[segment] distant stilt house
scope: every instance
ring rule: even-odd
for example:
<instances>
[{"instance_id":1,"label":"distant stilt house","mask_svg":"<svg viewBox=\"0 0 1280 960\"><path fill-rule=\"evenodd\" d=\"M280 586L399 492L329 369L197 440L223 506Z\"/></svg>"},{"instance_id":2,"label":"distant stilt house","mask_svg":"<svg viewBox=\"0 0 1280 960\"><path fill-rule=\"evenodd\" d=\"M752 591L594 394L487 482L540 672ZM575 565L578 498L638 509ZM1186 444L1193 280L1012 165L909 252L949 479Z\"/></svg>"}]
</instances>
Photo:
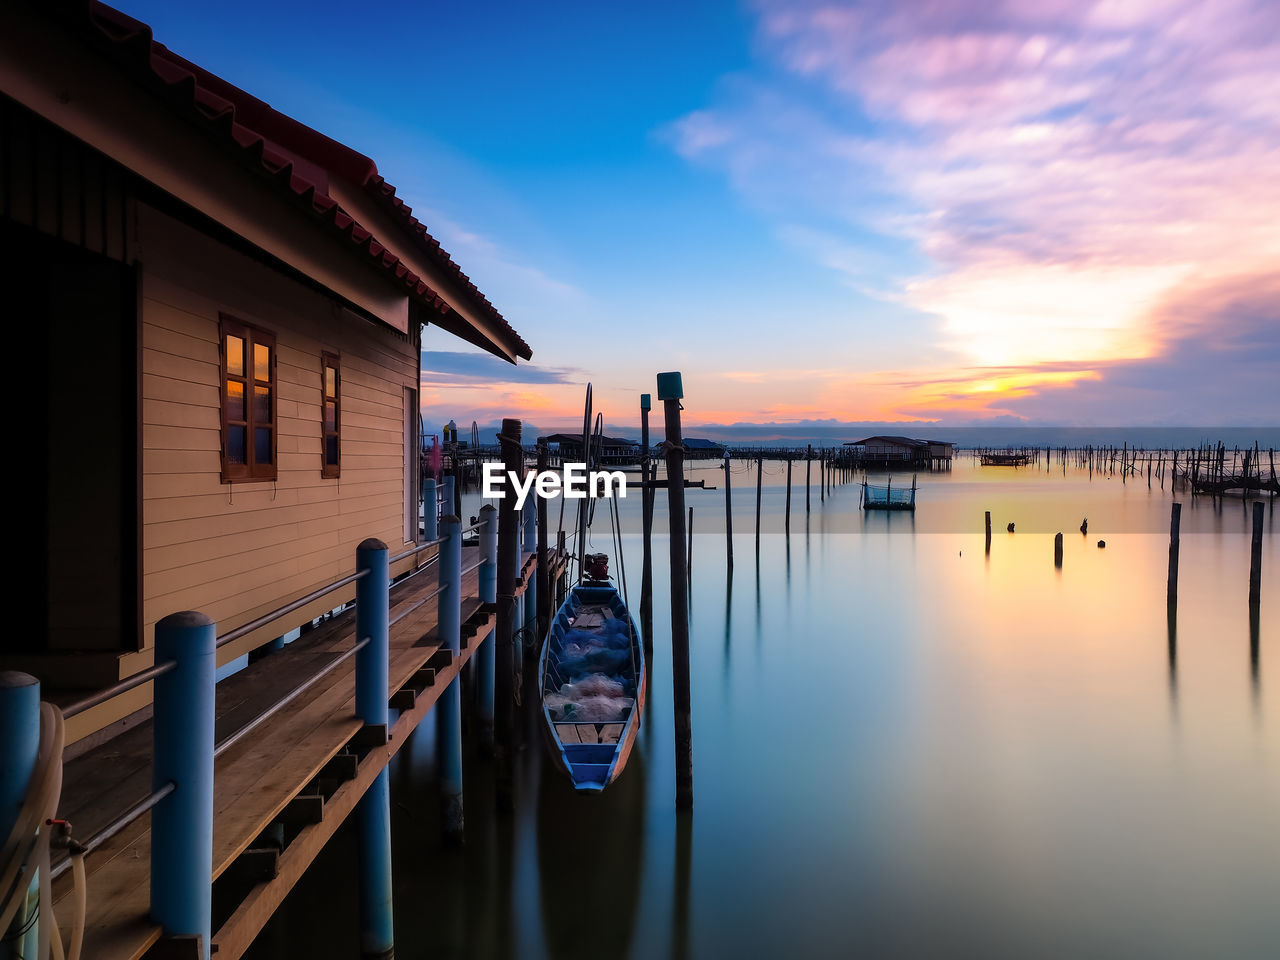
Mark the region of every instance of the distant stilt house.
<instances>
[{"instance_id":1,"label":"distant stilt house","mask_svg":"<svg viewBox=\"0 0 1280 960\"><path fill-rule=\"evenodd\" d=\"M706 439L684 437L683 442L686 453L686 459L722 459L726 448L725 444Z\"/></svg>"},{"instance_id":2,"label":"distant stilt house","mask_svg":"<svg viewBox=\"0 0 1280 960\"><path fill-rule=\"evenodd\" d=\"M861 464L872 469L898 469L906 467L913 469L938 470L950 469L955 447L951 442L895 436L879 435L848 443L844 446L852 448Z\"/></svg>"},{"instance_id":3,"label":"distant stilt house","mask_svg":"<svg viewBox=\"0 0 1280 960\"><path fill-rule=\"evenodd\" d=\"M421 328L434 325L513 363L532 351L401 201L370 159L312 129L153 42L149 28L101 4L10 4L0 34L0 207L7 326L17 341L21 380L37 391L11 431L11 458L33 453L31 480L14 503L25 579L16 590L31 625L8 638L0 664L36 674L50 687L100 687L151 666L154 622L173 611L200 610L215 618L221 631L239 626L351 571L357 542L376 535L396 554L419 539L419 375ZM334 592L298 610L288 625L276 622L219 649L220 666L351 598ZM75 717L72 740L146 705L150 684Z\"/></svg>"},{"instance_id":4,"label":"distant stilt house","mask_svg":"<svg viewBox=\"0 0 1280 960\"><path fill-rule=\"evenodd\" d=\"M618 465L638 462L641 445L636 441L617 438L601 437L599 450L593 453L593 460L598 463ZM582 434L558 433L538 438L540 443L545 442L552 457L562 463L569 462L581 462L583 455Z\"/></svg>"}]
</instances>

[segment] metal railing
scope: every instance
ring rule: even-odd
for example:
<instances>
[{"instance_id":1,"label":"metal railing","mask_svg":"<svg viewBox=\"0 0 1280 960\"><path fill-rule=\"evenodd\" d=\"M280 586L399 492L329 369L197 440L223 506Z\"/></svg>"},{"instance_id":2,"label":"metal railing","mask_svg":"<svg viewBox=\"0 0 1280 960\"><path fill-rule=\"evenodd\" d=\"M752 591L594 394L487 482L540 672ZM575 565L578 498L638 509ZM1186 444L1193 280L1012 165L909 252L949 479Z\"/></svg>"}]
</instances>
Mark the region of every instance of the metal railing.
<instances>
[{"instance_id":1,"label":"metal railing","mask_svg":"<svg viewBox=\"0 0 1280 960\"><path fill-rule=\"evenodd\" d=\"M166 784L138 802L79 844L78 854L86 856L147 812L176 789L176 784L169 780ZM50 880L56 880L72 867L72 860L69 856L50 868Z\"/></svg>"},{"instance_id":2,"label":"metal railing","mask_svg":"<svg viewBox=\"0 0 1280 960\"><path fill-rule=\"evenodd\" d=\"M177 666L176 661L168 660L142 671L66 706L62 711L64 718L70 718L168 672Z\"/></svg>"},{"instance_id":3,"label":"metal railing","mask_svg":"<svg viewBox=\"0 0 1280 960\"><path fill-rule=\"evenodd\" d=\"M496 554L497 523L490 517L466 526L450 521L446 533L390 558L385 547L356 550L357 570L219 636L211 618L191 612L170 615L157 622L155 651L160 663L65 707L64 716L74 716L147 682L156 681L152 755L153 775L162 785L73 848L77 856L91 853L162 802L178 804L151 823L151 917L170 935L198 935L211 942L207 909L199 906L211 896L212 821L213 761L259 729L348 661L355 658L356 716L368 727L388 724L389 628L434 599L439 601L438 629L443 643L459 652L463 577L488 565L494 569L480 575L480 599L495 600L496 564L484 558ZM229 735L213 743L217 649L350 584L356 584L356 643ZM434 546L441 546L441 553L400 581L435 566L441 577L439 587L390 618L390 566ZM460 565L463 532L482 529L481 559L464 568ZM70 856L51 869L52 878L60 877L73 865ZM153 896L158 884L167 891L160 902ZM389 835L389 820L385 829L373 830L371 836ZM444 709L460 709L455 695ZM376 815L389 818L389 810L377 810Z\"/></svg>"},{"instance_id":4,"label":"metal railing","mask_svg":"<svg viewBox=\"0 0 1280 960\"><path fill-rule=\"evenodd\" d=\"M267 709L233 733L215 744L214 753L215 760L247 735L255 730L303 693L372 642L372 638L367 636L338 656Z\"/></svg>"}]
</instances>

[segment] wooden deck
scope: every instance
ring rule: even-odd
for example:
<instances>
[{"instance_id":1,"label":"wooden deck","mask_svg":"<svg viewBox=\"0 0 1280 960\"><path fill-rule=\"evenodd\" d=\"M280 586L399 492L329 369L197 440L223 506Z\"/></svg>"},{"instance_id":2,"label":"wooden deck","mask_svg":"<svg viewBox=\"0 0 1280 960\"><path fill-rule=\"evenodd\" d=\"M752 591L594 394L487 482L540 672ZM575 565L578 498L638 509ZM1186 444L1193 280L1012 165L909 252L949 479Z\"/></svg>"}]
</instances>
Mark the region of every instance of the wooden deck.
<instances>
[{"instance_id":1,"label":"wooden deck","mask_svg":"<svg viewBox=\"0 0 1280 960\"><path fill-rule=\"evenodd\" d=\"M456 659L440 647L435 634L438 607L434 598L394 621L437 588L437 576L431 569L391 588L389 690L393 711L386 745L361 743L361 722L354 716L354 657L215 760L213 877L214 883L214 948L218 960L238 959L368 787L495 626L496 613L478 601L478 569L463 578L462 651ZM83 956L112 960L144 957L159 938L160 930L148 917L150 817L145 814L86 857L89 903ZM218 741L238 730L354 644L354 610L347 610L221 682L217 687L215 736ZM150 792L152 727L149 720L66 765L60 814L72 822L76 837L89 836ZM523 559L521 592L531 579L537 560L529 553ZM70 872L55 885L55 902L71 895ZM463 569L477 561L476 548L463 549ZM69 936L70 902L58 906Z\"/></svg>"}]
</instances>

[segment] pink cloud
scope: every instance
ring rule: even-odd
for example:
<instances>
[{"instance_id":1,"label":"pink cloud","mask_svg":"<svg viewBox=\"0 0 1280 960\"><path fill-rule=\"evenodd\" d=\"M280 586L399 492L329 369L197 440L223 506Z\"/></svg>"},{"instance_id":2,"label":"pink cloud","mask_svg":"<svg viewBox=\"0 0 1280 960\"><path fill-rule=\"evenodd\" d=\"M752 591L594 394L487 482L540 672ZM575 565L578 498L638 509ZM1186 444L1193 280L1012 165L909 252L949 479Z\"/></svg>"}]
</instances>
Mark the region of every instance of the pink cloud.
<instances>
[{"instance_id":1,"label":"pink cloud","mask_svg":"<svg viewBox=\"0 0 1280 960\"><path fill-rule=\"evenodd\" d=\"M848 105L848 114L815 108L815 97L765 79L735 82L719 105L697 112L696 129L675 143L688 158L723 166L744 195L784 219L788 236L806 236L805 223L841 217L869 250L866 232L909 243L932 262L923 276L857 280L936 317L940 342L969 365L1041 365L1067 360L1104 371L1109 363L1158 359L1174 354L1171 338L1203 338L1224 316L1196 291L1246 283L1260 292L1280 261L1280 8L1273 0L1101 0L1097 2L882 0L852 4L759 0L761 50L813 89ZM859 258L849 254L823 260L838 268Z\"/></svg>"}]
</instances>

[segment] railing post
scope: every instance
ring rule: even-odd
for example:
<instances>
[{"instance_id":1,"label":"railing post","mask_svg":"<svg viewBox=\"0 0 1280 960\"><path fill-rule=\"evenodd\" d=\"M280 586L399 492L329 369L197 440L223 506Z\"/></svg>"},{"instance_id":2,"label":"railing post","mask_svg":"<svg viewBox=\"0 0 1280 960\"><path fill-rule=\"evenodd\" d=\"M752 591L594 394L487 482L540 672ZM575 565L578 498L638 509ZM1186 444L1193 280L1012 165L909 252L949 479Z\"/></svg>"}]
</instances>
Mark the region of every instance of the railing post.
<instances>
[{"instance_id":1,"label":"railing post","mask_svg":"<svg viewBox=\"0 0 1280 960\"><path fill-rule=\"evenodd\" d=\"M481 752L488 756L492 755L494 735L494 684L495 642L492 632L482 642L476 654L479 686L477 708ZM496 604L497 570L497 509L491 504L485 504L480 511L481 522L479 547L482 564L478 572L479 585L478 594L480 601L485 604Z\"/></svg>"},{"instance_id":2,"label":"railing post","mask_svg":"<svg viewBox=\"0 0 1280 960\"><path fill-rule=\"evenodd\" d=\"M423 502L424 506L424 541L429 542L438 538L438 508L436 484L435 479L429 478L424 481Z\"/></svg>"},{"instance_id":3,"label":"railing post","mask_svg":"<svg viewBox=\"0 0 1280 960\"><path fill-rule=\"evenodd\" d=\"M21 809L37 759L40 734L40 686L35 677L17 671L2 671L0 675L0 837L9 838ZM26 902L15 915L7 931L0 930L5 940L0 945L0 957L35 957L38 947L38 925L30 922L38 910L38 877L25 892ZM21 930L29 930L24 937Z\"/></svg>"},{"instance_id":4,"label":"railing post","mask_svg":"<svg viewBox=\"0 0 1280 960\"><path fill-rule=\"evenodd\" d=\"M389 588L388 547L380 540L369 538L356 547L356 571L367 571L356 585L356 641L371 639L355 656L356 714L367 727L381 727L385 734L389 719ZM360 919L362 957L390 958L394 948L389 780L385 767L358 803Z\"/></svg>"},{"instance_id":5,"label":"railing post","mask_svg":"<svg viewBox=\"0 0 1280 960\"><path fill-rule=\"evenodd\" d=\"M153 791L173 782L175 790L157 804L151 812L150 879L150 916L170 938L198 938L203 957L211 955L211 938L216 627L214 621L202 613L188 611L165 616L155 626L155 662L176 661L176 667L154 680L153 759Z\"/></svg>"},{"instance_id":6,"label":"railing post","mask_svg":"<svg viewBox=\"0 0 1280 960\"><path fill-rule=\"evenodd\" d=\"M464 828L461 729L461 674L457 674L445 689L437 706L439 712L437 724L439 777L442 795L442 830L446 842L456 842L462 839ZM442 646L450 650L456 661L461 651L461 569L462 535L460 519L455 514L440 518L440 531L445 540L441 545L438 575L441 590L438 596L438 635Z\"/></svg>"}]
</instances>

